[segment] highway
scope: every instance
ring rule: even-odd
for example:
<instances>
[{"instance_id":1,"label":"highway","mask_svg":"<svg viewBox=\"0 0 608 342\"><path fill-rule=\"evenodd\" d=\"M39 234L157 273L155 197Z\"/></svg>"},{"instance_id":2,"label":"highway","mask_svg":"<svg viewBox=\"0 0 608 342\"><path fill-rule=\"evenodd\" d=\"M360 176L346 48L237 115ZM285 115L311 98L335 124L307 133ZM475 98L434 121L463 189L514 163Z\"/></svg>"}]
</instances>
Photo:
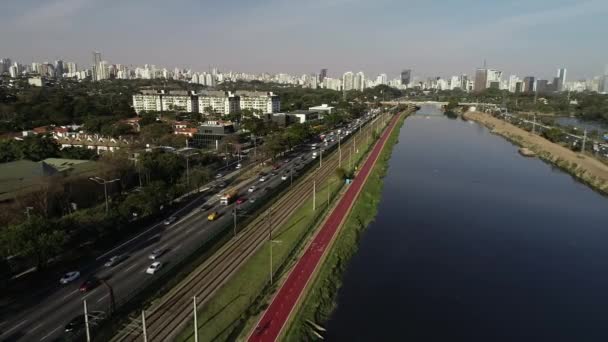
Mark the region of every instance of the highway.
<instances>
[{"instance_id":1,"label":"highway","mask_svg":"<svg viewBox=\"0 0 608 342\"><path fill-rule=\"evenodd\" d=\"M399 117L395 116L390 123L389 129L385 130L380 139L361 168L359 173L322 226L302 256L291 271L266 310L247 340L251 342L272 342L278 339L288 319L302 295L306 286L310 280L339 228L345 220L382 150Z\"/></svg>"},{"instance_id":2,"label":"highway","mask_svg":"<svg viewBox=\"0 0 608 342\"><path fill-rule=\"evenodd\" d=\"M295 183L287 193L279 198L268 211L271 215L261 215L241 231L237 237L230 240L171 291L146 310L146 333L149 341L173 341L187 323L191 323L192 309L192 296L197 296L199 307L205 304L213 295L247 259L266 243L269 235L269 227L273 228L273 235L309 197L312 190L312 179L316 180L319 185L334 175L335 170L339 163L338 151L323 159L322 165L302 179ZM140 318L136 317L115 336L111 341L136 341L142 339L142 326ZM342 163L349 158L353 138L342 145ZM354 125L349 128L361 139L370 135L370 131L366 129L361 132ZM313 162L321 164L319 158ZM338 144L337 138L333 144ZM305 152L306 156L311 152ZM330 144L328 148L334 146Z\"/></svg>"},{"instance_id":3,"label":"highway","mask_svg":"<svg viewBox=\"0 0 608 342\"><path fill-rule=\"evenodd\" d=\"M170 270L172 264L197 250L202 244L216 235L233 220L232 207L220 205L218 193L212 193L210 189L203 197L209 209L204 211L200 210L202 200L195 200L176 213L178 221L166 226L161 221L135 237L100 255L95 263L87 267L87 271L81 270L81 277L68 285L60 286L59 279L55 279L57 286L48 296L29 309L3 318L0 324L0 339L4 341L52 341L62 337L70 337L72 333L65 333L66 324L83 313L83 300L86 299L89 312L108 312L110 307L110 296L106 286L100 285L84 294L79 291L79 287L85 279L92 276L105 280L112 288L116 303L120 303L145 287L156 277ZM264 182L260 182L258 178L251 179L239 185L239 197L260 197L268 187L276 187L279 183L290 180L281 180L280 175L293 169L295 174L307 163L318 163L318 159L313 160L310 148L305 148L286 163L281 163L281 168L275 171L276 176L272 176ZM151 275L144 272L152 262L148 257L152 251L161 248L166 251L159 260L164 264L158 274ZM113 255L127 255L126 260L112 267L102 265ZM220 212L220 217L212 222L207 222L207 215L212 211ZM243 214L252 205L246 200L239 208ZM246 190L253 184L256 188L252 194ZM212 183L209 187L215 187L222 179ZM233 177L234 173L225 177ZM334 142L326 148L331 148ZM306 160L301 160L302 155Z\"/></svg>"}]
</instances>

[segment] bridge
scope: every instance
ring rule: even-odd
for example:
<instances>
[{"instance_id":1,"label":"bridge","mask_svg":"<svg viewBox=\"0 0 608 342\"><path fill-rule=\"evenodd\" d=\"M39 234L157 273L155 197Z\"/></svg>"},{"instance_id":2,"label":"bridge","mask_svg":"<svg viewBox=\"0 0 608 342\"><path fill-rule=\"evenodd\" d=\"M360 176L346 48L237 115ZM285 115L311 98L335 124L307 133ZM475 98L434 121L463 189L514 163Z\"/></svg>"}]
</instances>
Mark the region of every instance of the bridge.
<instances>
[{"instance_id":1,"label":"bridge","mask_svg":"<svg viewBox=\"0 0 608 342\"><path fill-rule=\"evenodd\" d=\"M384 101L380 103L390 105L398 105L402 104L419 106L424 105L433 105L444 106L448 104L448 102L432 101L416 101L410 100L399 99L391 101ZM478 110L482 110L499 109L499 105L491 103L469 102L459 102L458 105L461 106L465 106L474 107Z\"/></svg>"}]
</instances>

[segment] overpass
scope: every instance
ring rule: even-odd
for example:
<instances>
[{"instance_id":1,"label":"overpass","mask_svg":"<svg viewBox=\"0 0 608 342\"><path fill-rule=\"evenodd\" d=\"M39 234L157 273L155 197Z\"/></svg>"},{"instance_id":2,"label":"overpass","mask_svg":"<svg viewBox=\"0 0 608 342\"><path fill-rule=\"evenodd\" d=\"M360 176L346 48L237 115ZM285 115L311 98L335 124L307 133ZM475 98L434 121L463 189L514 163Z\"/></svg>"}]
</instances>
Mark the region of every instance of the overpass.
<instances>
[{"instance_id":1,"label":"overpass","mask_svg":"<svg viewBox=\"0 0 608 342\"><path fill-rule=\"evenodd\" d=\"M397 99L392 101L384 101L380 103L390 105L398 105L402 104L419 106L424 105L435 105L444 106L448 104L448 102L432 101L418 101ZM499 105L490 103L470 102L459 102L458 105L461 106L466 106L475 107L479 110L499 109Z\"/></svg>"}]
</instances>

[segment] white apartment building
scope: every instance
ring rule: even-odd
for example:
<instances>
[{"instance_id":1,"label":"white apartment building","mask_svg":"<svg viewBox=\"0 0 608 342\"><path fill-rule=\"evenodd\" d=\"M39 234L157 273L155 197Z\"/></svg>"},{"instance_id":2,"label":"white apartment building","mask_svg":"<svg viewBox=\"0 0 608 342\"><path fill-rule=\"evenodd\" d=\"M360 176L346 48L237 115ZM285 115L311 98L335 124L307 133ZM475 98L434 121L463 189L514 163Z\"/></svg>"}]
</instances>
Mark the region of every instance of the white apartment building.
<instances>
[{"instance_id":1,"label":"white apartment building","mask_svg":"<svg viewBox=\"0 0 608 342\"><path fill-rule=\"evenodd\" d=\"M343 74L343 89L346 91L353 90L354 88L354 76L353 72L349 71Z\"/></svg>"},{"instance_id":2,"label":"white apartment building","mask_svg":"<svg viewBox=\"0 0 608 342\"><path fill-rule=\"evenodd\" d=\"M201 113L207 113L210 109L215 113L225 115L239 111L239 100L234 94L230 93L226 93L222 91L210 91L198 95L198 111Z\"/></svg>"},{"instance_id":3,"label":"white apartment building","mask_svg":"<svg viewBox=\"0 0 608 342\"><path fill-rule=\"evenodd\" d=\"M240 110L244 110L246 109L260 111L263 113L276 113L280 111L280 101L279 96L271 92L238 92L237 90L236 94L239 98L239 102Z\"/></svg>"}]
</instances>

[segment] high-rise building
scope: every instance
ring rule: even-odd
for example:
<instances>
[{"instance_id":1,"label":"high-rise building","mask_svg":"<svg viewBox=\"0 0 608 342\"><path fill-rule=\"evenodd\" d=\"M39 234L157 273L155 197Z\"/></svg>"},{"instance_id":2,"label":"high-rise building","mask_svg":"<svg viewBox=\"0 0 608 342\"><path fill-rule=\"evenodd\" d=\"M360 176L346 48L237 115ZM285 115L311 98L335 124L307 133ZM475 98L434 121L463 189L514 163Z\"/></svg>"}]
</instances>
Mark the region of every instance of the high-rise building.
<instances>
[{"instance_id":1,"label":"high-rise building","mask_svg":"<svg viewBox=\"0 0 608 342\"><path fill-rule=\"evenodd\" d=\"M388 78L386 74L382 73L383 74L379 74L376 79L376 85L387 85L388 83Z\"/></svg>"},{"instance_id":2,"label":"high-rise building","mask_svg":"<svg viewBox=\"0 0 608 342\"><path fill-rule=\"evenodd\" d=\"M11 59L9 58L4 58L0 59L0 74L2 74L8 72L11 65Z\"/></svg>"},{"instance_id":3,"label":"high-rise building","mask_svg":"<svg viewBox=\"0 0 608 342\"><path fill-rule=\"evenodd\" d=\"M56 60L54 64L55 72L55 77L62 77L64 72L64 64L63 60Z\"/></svg>"},{"instance_id":4,"label":"high-rise building","mask_svg":"<svg viewBox=\"0 0 608 342\"><path fill-rule=\"evenodd\" d=\"M321 70L319 76L319 82L322 83L323 81L327 76L327 70L329 69L324 68L322 69Z\"/></svg>"},{"instance_id":5,"label":"high-rise building","mask_svg":"<svg viewBox=\"0 0 608 342\"><path fill-rule=\"evenodd\" d=\"M353 88L356 90L363 91L365 88L365 76L363 72L361 71L355 75L354 80Z\"/></svg>"},{"instance_id":6,"label":"high-rise building","mask_svg":"<svg viewBox=\"0 0 608 342\"><path fill-rule=\"evenodd\" d=\"M354 88L354 76L353 72L349 71L343 74L343 90L347 91L355 89Z\"/></svg>"},{"instance_id":7,"label":"high-rise building","mask_svg":"<svg viewBox=\"0 0 608 342\"><path fill-rule=\"evenodd\" d=\"M483 68L478 68L476 71L475 76L474 91L476 92L480 92L486 89L487 85L487 69Z\"/></svg>"},{"instance_id":8,"label":"high-rise building","mask_svg":"<svg viewBox=\"0 0 608 342\"><path fill-rule=\"evenodd\" d=\"M566 74L567 70L564 68L560 68L562 69L558 69L557 73L557 77L556 77L554 82L555 90L560 92L564 90L564 85L566 82Z\"/></svg>"},{"instance_id":9,"label":"high-rise building","mask_svg":"<svg viewBox=\"0 0 608 342\"><path fill-rule=\"evenodd\" d=\"M545 93L550 91L551 90L548 80L540 80L540 79L536 81L536 92L539 93Z\"/></svg>"},{"instance_id":10,"label":"high-rise building","mask_svg":"<svg viewBox=\"0 0 608 342\"><path fill-rule=\"evenodd\" d=\"M535 90L535 77L531 76L528 76L524 78L523 83L523 92L534 92Z\"/></svg>"},{"instance_id":11,"label":"high-rise building","mask_svg":"<svg viewBox=\"0 0 608 342\"><path fill-rule=\"evenodd\" d=\"M66 62L67 72L70 74L76 73L78 71L77 64L73 62L68 62L67 64Z\"/></svg>"},{"instance_id":12,"label":"high-rise building","mask_svg":"<svg viewBox=\"0 0 608 342\"><path fill-rule=\"evenodd\" d=\"M93 62L92 75L93 81L99 80L98 79L98 72L99 64L100 64L102 60L101 57L101 53L97 51L94 51L93 54Z\"/></svg>"},{"instance_id":13,"label":"high-rise building","mask_svg":"<svg viewBox=\"0 0 608 342\"><path fill-rule=\"evenodd\" d=\"M410 84L411 80L411 69L406 69L402 71L400 77L401 75L400 81L401 79L401 85L405 85L406 86Z\"/></svg>"}]
</instances>

